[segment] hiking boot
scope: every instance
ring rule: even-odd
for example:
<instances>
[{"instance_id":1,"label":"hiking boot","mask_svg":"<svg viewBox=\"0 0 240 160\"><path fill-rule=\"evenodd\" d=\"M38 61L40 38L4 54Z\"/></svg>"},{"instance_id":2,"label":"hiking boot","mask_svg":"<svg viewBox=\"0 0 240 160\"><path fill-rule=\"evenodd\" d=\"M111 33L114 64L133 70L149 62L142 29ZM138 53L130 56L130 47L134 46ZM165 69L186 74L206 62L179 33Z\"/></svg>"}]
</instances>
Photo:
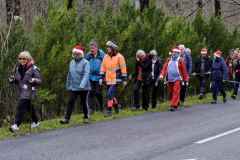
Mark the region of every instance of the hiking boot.
<instances>
[{"instance_id":1,"label":"hiking boot","mask_svg":"<svg viewBox=\"0 0 240 160\"><path fill-rule=\"evenodd\" d=\"M171 107L167 110L171 112L175 112L177 110L175 108Z\"/></svg>"},{"instance_id":2,"label":"hiking boot","mask_svg":"<svg viewBox=\"0 0 240 160\"><path fill-rule=\"evenodd\" d=\"M65 119L61 119L63 120L60 120L60 124L69 124L69 120Z\"/></svg>"},{"instance_id":3,"label":"hiking boot","mask_svg":"<svg viewBox=\"0 0 240 160\"><path fill-rule=\"evenodd\" d=\"M19 130L19 127L15 124L14 124L9 128L10 132L12 132L13 133Z\"/></svg>"},{"instance_id":4,"label":"hiking boot","mask_svg":"<svg viewBox=\"0 0 240 160\"><path fill-rule=\"evenodd\" d=\"M31 127L32 129L38 127L40 124L40 122L35 123L34 121L31 125Z\"/></svg>"},{"instance_id":5,"label":"hiking boot","mask_svg":"<svg viewBox=\"0 0 240 160\"><path fill-rule=\"evenodd\" d=\"M236 95L233 94L231 97L233 100L236 100Z\"/></svg>"},{"instance_id":6,"label":"hiking boot","mask_svg":"<svg viewBox=\"0 0 240 160\"><path fill-rule=\"evenodd\" d=\"M114 107L114 110L116 114L119 114L119 106L118 105Z\"/></svg>"}]
</instances>

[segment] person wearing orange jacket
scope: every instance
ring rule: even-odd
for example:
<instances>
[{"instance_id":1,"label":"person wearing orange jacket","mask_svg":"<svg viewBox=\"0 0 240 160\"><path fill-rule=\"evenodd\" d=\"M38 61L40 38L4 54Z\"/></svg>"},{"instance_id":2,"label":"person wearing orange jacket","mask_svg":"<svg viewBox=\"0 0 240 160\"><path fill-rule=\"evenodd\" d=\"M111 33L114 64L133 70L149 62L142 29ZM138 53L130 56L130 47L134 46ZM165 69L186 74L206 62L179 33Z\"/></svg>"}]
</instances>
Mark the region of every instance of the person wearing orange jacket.
<instances>
[{"instance_id":1,"label":"person wearing orange jacket","mask_svg":"<svg viewBox=\"0 0 240 160\"><path fill-rule=\"evenodd\" d=\"M170 106L169 111L173 111L172 112L177 110L180 103L180 97L181 83L185 83L188 86L189 76L187 72L185 63L183 58L180 57L181 50L177 48L173 48L171 53L171 57L167 59L161 71L159 79L162 80L166 77L168 84L169 96L170 102Z\"/></svg>"},{"instance_id":2,"label":"person wearing orange jacket","mask_svg":"<svg viewBox=\"0 0 240 160\"><path fill-rule=\"evenodd\" d=\"M104 80L107 86L107 111L106 116L112 116L112 108L114 108L117 114L119 112L117 96L117 85L123 82L124 86L128 85L127 84L127 69L125 60L124 56L120 53L118 51L118 47L114 42L110 41L109 40L106 44L107 48L107 54L104 58L101 67L100 73L102 77L99 81L99 84L102 85Z\"/></svg>"}]
</instances>

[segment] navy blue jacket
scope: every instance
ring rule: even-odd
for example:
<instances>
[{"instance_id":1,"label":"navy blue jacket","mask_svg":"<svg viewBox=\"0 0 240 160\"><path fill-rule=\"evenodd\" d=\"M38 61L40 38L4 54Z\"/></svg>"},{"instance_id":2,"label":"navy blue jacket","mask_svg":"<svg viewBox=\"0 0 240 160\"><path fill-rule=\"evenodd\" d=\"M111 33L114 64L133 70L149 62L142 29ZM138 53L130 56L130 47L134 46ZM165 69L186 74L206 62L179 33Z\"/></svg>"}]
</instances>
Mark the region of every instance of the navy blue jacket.
<instances>
[{"instance_id":1,"label":"navy blue jacket","mask_svg":"<svg viewBox=\"0 0 240 160\"><path fill-rule=\"evenodd\" d=\"M217 58L213 59L213 61L211 71L211 79L212 81L223 80L228 80L228 69L226 64L223 58L221 57L222 58Z\"/></svg>"}]
</instances>

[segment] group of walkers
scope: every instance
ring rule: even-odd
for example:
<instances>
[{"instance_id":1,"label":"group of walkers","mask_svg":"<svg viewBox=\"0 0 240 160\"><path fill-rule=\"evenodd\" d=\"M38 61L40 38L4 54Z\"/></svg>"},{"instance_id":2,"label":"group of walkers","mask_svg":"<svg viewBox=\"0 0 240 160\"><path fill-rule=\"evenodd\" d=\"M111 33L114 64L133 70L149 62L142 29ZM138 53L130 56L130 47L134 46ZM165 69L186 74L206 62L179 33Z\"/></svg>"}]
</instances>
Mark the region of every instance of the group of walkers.
<instances>
[{"instance_id":1,"label":"group of walkers","mask_svg":"<svg viewBox=\"0 0 240 160\"><path fill-rule=\"evenodd\" d=\"M223 102L226 103L226 94L224 88L225 83L229 81L234 90L231 98L236 99L240 81L240 53L238 49L233 50L225 62L220 50L215 51L212 58L209 54L207 48L201 49L200 54L193 65L191 54L191 50L180 44L172 48L167 59L163 63L156 50L151 50L148 54L143 50L136 51L136 63L135 72L132 78L134 80L133 93L134 104L130 107L135 110L143 109L147 111L151 103L151 108L156 108L159 91L163 92L162 85L167 83L170 103L169 111L176 111L184 106L185 99L187 90L191 76L197 76L200 86L199 99L205 98L207 83L210 79L213 98L212 104L216 104L219 91L223 96ZM92 40L89 45L90 50L87 54L83 45L79 43L75 45L72 51L72 59L70 63L66 83L66 88L69 93L69 98L64 118L59 122L62 124L68 124L70 120L78 96L80 97L84 115L83 119L85 123L89 122L90 115L95 111L105 112L106 117L112 116L113 112L119 113L119 105L120 107L118 88L121 83L125 88L128 83L127 66L124 56L120 53L118 45L112 41L106 42L106 53L98 47L97 41ZM21 123L26 112L30 112L33 120L31 127L34 128L40 124L35 111L31 103L36 94L36 89L42 82L39 69L34 63L33 59L28 51L23 51L18 56L18 63L14 69L14 74L9 77L9 82L17 85L19 89L19 99L14 124L10 126L10 131L14 132L18 130ZM102 85L106 85L106 102L104 102L103 89ZM93 103L95 98L98 103Z\"/></svg>"}]
</instances>

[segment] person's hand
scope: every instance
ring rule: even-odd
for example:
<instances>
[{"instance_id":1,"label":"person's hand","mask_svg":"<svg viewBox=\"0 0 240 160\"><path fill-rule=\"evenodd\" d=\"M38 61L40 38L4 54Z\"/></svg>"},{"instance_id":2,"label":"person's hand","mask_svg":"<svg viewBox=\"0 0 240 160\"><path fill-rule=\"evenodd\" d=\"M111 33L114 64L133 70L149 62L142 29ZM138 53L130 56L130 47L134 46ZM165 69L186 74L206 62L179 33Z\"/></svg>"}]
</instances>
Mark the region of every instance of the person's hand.
<instances>
[{"instance_id":1,"label":"person's hand","mask_svg":"<svg viewBox=\"0 0 240 160\"><path fill-rule=\"evenodd\" d=\"M154 85L155 85L156 88L158 85L158 80L157 80Z\"/></svg>"},{"instance_id":2,"label":"person's hand","mask_svg":"<svg viewBox=\"0 0 240 160\"><path fill-rule=\"evenodd\" d=\"M185 85L188 87L189 86L189 82L187 81L185 81Z\"/></svg>"},{"instance_id":3,"label":"person's hand","mask_svg":"<svg viewBox=\"0 0 240 160\"><path fill-rule=\"evenodd\" d=\"M99 82L100 87L103 83L103 80L101 78L99 81Z\"/></svg>"},{"instance_id":4,"label":"person's hand","mask_svg":"<svg viewBox=\"0 0 240 160\"><path fill-rule=\"evenodd\" d=\"M8 79L9 82L12 83L15 81L15 76L13 75L11 75Z\"/></svg>"},{"instance_id":5,"label":"person's hand","mask_svg":"<svg viewBox=\"0 0 240 160\"><path fill-rule=\"evenodd\" d=\"M127 85L127 81L123 81L123 86L126 87Z\"/></svg>"},{"instance_id":6,"label":"person's hand","mask_svg":"<svg viewBox=\"0 0 240 160\"><path fill-rule=\"evenodd\" d=\"M194 72L191 74L194 76L196 76L196 73Z\"/></svg>"},{"instance_id":7,"label":"person's hand","mask_svg":"<svg viewBox=\"0 0 240 160\"><path fill-rule=\"evenodd\" d=\"M163 75L160 75L159 78L161 80L163 80Z\"/></svg>"},{"instance_id":8,"label":"person's hand","mask_svg":"<svg viewBox=\"0 0 240 160\"><path fill-rule=\"evenodd\" d=\"M33 83L37 81L37 79L35 78L31 78L29 81L29 83Z\"/></svg>"}]
</instances>

